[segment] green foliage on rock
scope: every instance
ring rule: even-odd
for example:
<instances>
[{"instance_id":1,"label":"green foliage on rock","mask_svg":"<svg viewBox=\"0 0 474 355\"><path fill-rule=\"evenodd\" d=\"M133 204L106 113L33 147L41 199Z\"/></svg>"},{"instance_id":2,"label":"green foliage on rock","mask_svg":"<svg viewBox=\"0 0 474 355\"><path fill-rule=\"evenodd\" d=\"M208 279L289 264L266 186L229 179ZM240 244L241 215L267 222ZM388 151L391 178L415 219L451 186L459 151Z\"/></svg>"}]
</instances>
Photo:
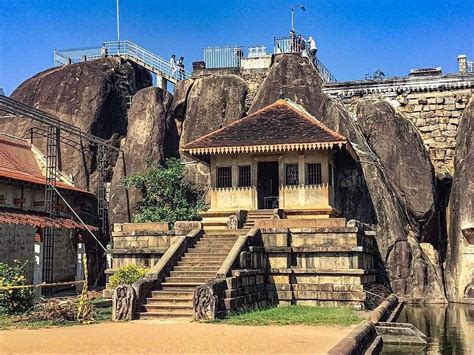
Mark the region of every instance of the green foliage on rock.
<instances>
[{"instance_id":1,"label":"green foliage on rock","mask_svg":"<svg viewBox=\"0 0 474 355\"><path fill-rule=\"evenodd\" d=\"M175 221L192 220L200 220L198 212L206 208L202 200L203 192L201 189L187 180L184 175L184 169L180 160L175 158L166 159L166 163L162 166L150 160L147 161L147 170L142 174L135 175L125 179L125 184L127 188L133 187L139 190L141 198L138 204L138 213L134 216L134 221L138 223L147 222L167 222L173 225Z\"/></svg>"},{"instance_id":2,"label":"green foliage on rock","mask_svg":"<svg viewBox=\"0 0 474 355\"><path fill-rule=\"evenodd\" d=\"M128 265L118 269L109 279L109 284L114 288L122 284L131 285L136 281L141 278L145 277L149 270L145 268L142 268L136 265Z\"/></svg>"},{"instance_id":3,"label":"green foliage on rock","mask_svg":"<svg viewBox=\"0 0 474 355\"><path fill-rule=\"evenodd\" d=\"M35 291L32 287L18 288L10 288L8 287L23 286L28 284L28 279L26 278L24 268L26 263L20 263L19 261L15 260L13 265L9 265L4 263L0 263L0 313L12 314L15 313L21 313L29 310L34 306L36 295Z\"/></svg>"}]
</instances>

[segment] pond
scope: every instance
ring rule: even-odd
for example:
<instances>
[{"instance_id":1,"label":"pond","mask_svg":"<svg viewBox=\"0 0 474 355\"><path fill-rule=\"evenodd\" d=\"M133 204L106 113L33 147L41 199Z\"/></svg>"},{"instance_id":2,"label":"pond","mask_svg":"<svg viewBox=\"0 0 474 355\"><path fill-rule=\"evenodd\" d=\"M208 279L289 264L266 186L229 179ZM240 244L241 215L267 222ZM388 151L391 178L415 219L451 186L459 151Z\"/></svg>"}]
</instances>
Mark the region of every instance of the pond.
<instances>
[{"instance_id":1,"label":"pond","mask_svg":"<svg viewBox=\"0 0 474 355\"><path fill-rule=\"evenodd\" d=\"M382 352L384 354L412 353L441 354L474 354L474 305L460 304L450 304L448 305L405 305L398 318L397 322L411 323L415 326L427 336L428 345L424 347L412 348L396 346L385 346Z\"/></svg>"}]
</instances>

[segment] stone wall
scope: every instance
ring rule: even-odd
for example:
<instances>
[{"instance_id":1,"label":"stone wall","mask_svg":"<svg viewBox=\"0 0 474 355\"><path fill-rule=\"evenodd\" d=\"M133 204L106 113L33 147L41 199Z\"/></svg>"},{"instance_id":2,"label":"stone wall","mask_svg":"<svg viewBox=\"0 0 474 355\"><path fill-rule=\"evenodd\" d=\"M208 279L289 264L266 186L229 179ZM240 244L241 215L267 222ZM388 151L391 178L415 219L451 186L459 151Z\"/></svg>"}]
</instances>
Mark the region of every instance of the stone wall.
<instances>
[{"instance_id":1,"label":"stone wall","mask_svg":"<svg viewBox=\"0 0 474 355\"><path fill-rule=\"evenodd\" d=\"M28 225L16 224L0 224L0 262L11 264L16 260L26 264L25 270L29 280L33 283L34 257L34 249L36 228ZM0 207L7 208L12 208L18 211L45 212L44 199L45 195L43 185L29 185L18 182L0 181ZM54 254L53 281L58 282L75 280L76 272L76 264L77 244L74 231L66 229L56 229L54 239ZM68 191L62 191L62 193L75 210L88 223L93 224L95 219L92 212L96 208L92 195L81 195ZM70 212L65 204L61 201L58 205L59 216L70 217Z\"/></svg>"},{"instance_id":2,"label":"stone wall","mask_svg":"<svg viewBox=\"0 0 474 355\"><path fill-rule=\"evenodd\" d=\"M454 150L458 129L459 119L470 98L474 93L474 74L459 75L429 76L386 79L387 80L370 80L334 83L324 85L323 92L334 98L341 100L345 106L352 110L359 99L382 98L389 102L414 124L418 129L428 150L437 174L447 173L452 175L454 170L453 164Z\"/></svg>"},{"instance_id":3,"label":"stone wall","mask_svg":"<svg viewBox=\"0 0 474 355\"><path fill-rule=\"evenodd\" d=\"M329 305L333 306L350 304L356 307L363 308L363 303L365 299L364 287L376 281L376 269L374 262L376 252L374 232L364 231L358 227L322 227L318 228L261 228L263 242L268 258L268 274L267 286L271 302L282 305L294 303L304 305Z\"/></svg>"},{"instance_id":4,"label":"stone wall","mask_svg":"<svg viewBox=\"0 0 474 355\"><path fill-rule=\"evenodd\" d=\"M34 249L36 228L24 225L6 224L0 224L0 262L12 265L15 259L25 264L25 272L29 281L33 283L33 276L35 261ZM58 282L75 280L76 272L76 265L77 245L74 237L74 233L69 230L63 229L56 229L54 241L54 255L53 282Z\"/></svg>"}]
</instances>

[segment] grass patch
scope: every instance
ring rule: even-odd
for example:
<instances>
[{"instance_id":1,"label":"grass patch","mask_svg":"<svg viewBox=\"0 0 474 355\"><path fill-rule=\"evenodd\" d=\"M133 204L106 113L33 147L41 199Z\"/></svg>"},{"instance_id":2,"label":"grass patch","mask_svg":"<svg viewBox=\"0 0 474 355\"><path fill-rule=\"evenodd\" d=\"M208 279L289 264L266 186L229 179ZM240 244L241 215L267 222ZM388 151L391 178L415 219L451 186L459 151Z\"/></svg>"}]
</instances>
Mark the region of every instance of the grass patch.
<instances>
[{"instance_id":1,"label":"grass patch","mask_svg":"<svg viewBox=\"0 0 474 355\"><path fill-rule=\"evenodd\" d=\"M35 329L53 327L64 327L78 325L87 325L77 321L63 322L57 322L50 320L24 320L25 315L17 316L14 315L0 314L0 330L25 328L28 329ZM112 308L110 305L109 307L97 308L95 309L96 314L94 318L95 322L90 324L95 324L104 322L111 321Z\"/></svg>"},{"instance_id":2,"label":"grass patch","mask_svg":"<svg viewBox=\"0 0 474 355\"><path fill-rule=\"evenodd\" d=\"M255 326L268 325L350 325L358 323L362 320L353 308L345 307L300 306L289 306L285 307L278 307L261 310L255 310L239 314L231 315L224 319L215 322L233 325L251 325Z\"/></svg>"}]
</instances>

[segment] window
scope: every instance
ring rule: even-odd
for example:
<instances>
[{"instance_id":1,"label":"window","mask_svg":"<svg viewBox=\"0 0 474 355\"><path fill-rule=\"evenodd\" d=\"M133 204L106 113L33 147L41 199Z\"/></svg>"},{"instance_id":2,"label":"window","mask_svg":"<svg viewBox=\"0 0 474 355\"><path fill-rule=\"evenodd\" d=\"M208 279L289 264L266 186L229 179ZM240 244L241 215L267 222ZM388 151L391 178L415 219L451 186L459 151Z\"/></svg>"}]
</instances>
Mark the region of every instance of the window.
<instances>
[{"instance_id":1,"label":"window","mask_svg":"<svg viewBox=\"0 0 474 355\"><path fill-rule=\"evenodd\" d=\"M287 164L285 165L286 173L286 184L287 186L291 186L298 185L299 183L299 179L298 164Z\"/></svg>"},{"instance_id":2,"label":"window","mask_svg":"<svg viewBox=\"0 0 474 355\"><path fill-rule=\"evenodd\" d=\"M321 164L317 163L308 163L310 164L306 164L306 185L317 185L321 184L322 180L321 175Z\"/></svg>"},{"instance_id":3,"label":"window","mask_svg":"<svg viewBox=\"0 0 474 355\"><path fill-rule=\"evenodd\" d=\"M232 187L232 168L230 167L217 167L217 187L220 188L227 188Z\"/></svg>"},{"instance_id":4,"label":"window","mask_svg":"<svg viewBox=\"0 0 474 355\"><path fill-rule=\"evenodd\" d=\"M247 166L239 166L238 169L239 175L238 182L238 186L241 187L250 187L251 185L251 168L248 164Z\"/></svg>"}]
</instances>

